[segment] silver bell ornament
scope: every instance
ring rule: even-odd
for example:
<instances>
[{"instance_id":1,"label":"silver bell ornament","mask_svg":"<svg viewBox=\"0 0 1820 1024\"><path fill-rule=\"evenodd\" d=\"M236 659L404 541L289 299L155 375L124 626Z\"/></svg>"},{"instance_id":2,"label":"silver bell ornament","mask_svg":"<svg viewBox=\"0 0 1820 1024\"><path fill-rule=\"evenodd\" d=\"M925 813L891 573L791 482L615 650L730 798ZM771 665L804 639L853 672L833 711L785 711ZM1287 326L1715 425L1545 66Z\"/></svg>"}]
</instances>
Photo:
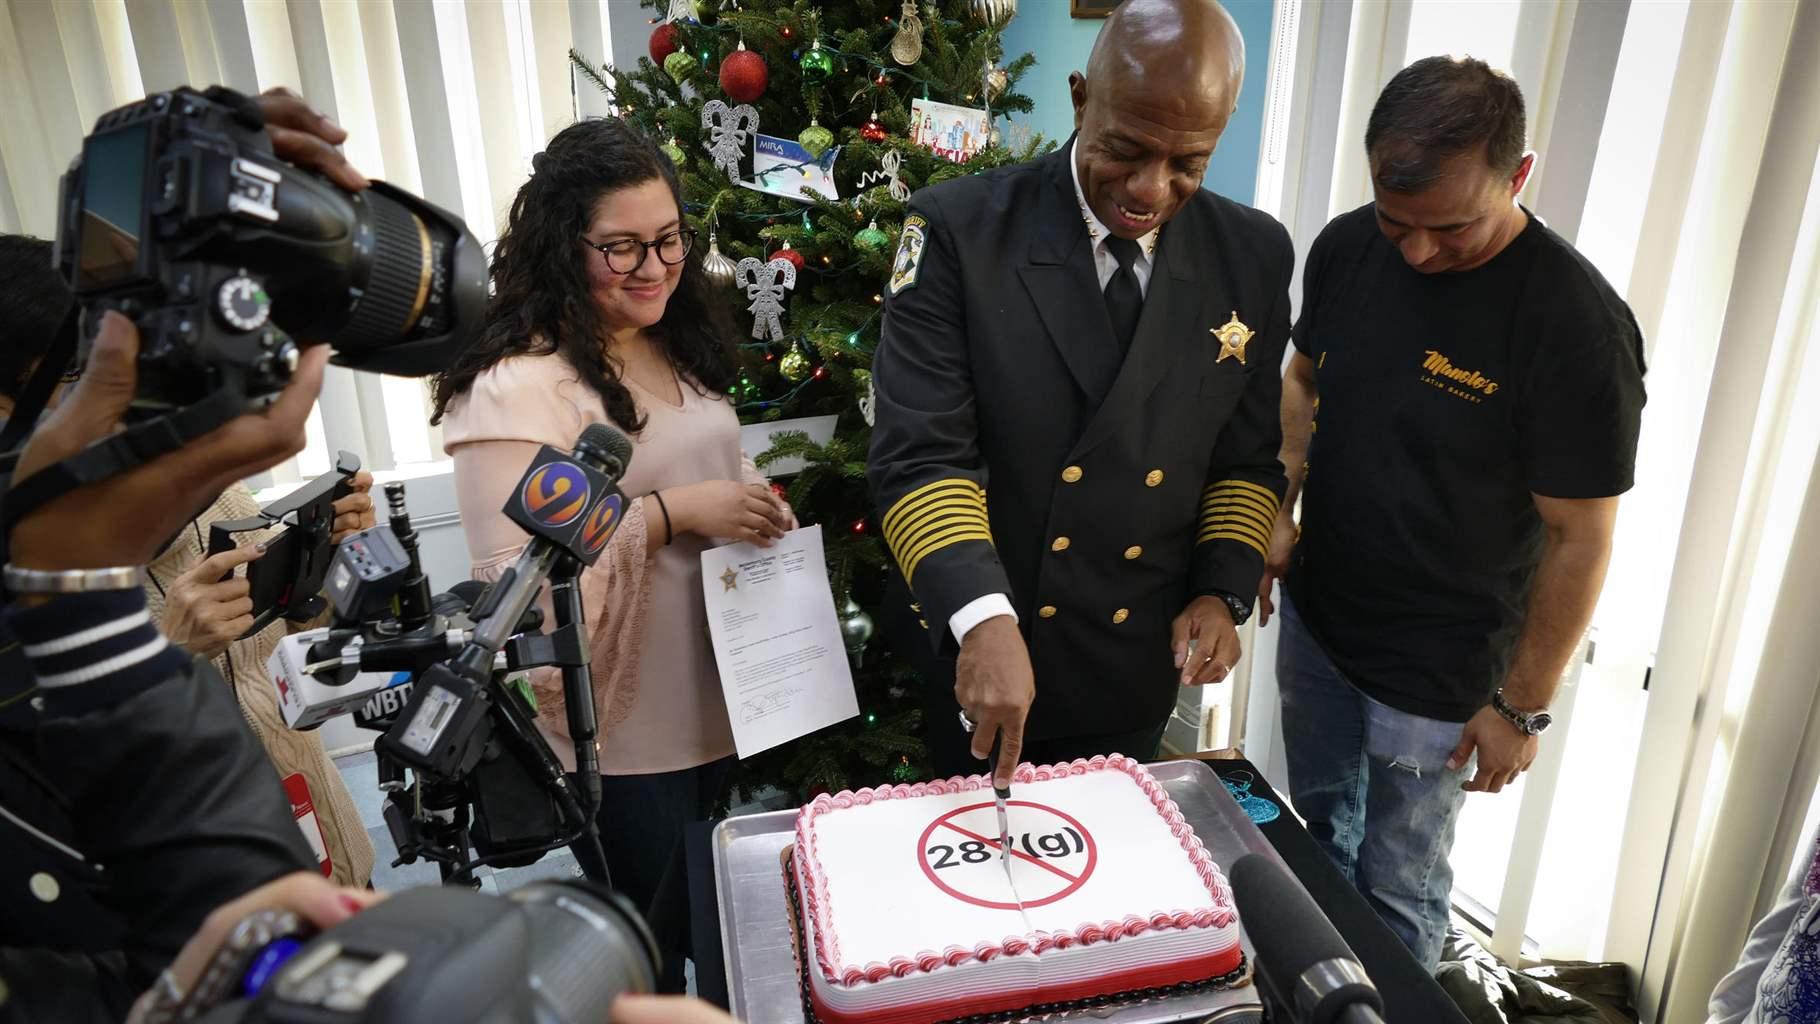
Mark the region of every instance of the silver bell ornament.
<instances>
[{"instance_id":1,"label":"silver bell ornament","mask_svg":"<svg viewBox=\"0 0 1820 1024\"><path fill-rule=\"evenodd\" d=\"M974 19L990 30L999 31L1015 16L1017 9L1017 0L970 0L970 8Z\"/></svg>"},{"instance_id":2,"label":"silver bell ornament","mask_svg":"<svg viewBox=\"0 0 1820 1024\"><path fill-rule=\"evenodd\" d=\"M732 288L736 286L738 273L736 263L724 255L718 246L717 233L711 230L709 247L703 259L703 268L712 285L721 288Z\"/></svg>"},{"instance_id":3,"label":"silver bell ornament","mask_svg":"<svg viewBox=\"0 0 1820 1024\"><path fill-rule=\"evenodd\" d=\"M856 661L862 656L875 630L874 619L848 594L845 599L839 615L839 624L845 646L851 658Z\"/></svg>"}]
</instances>

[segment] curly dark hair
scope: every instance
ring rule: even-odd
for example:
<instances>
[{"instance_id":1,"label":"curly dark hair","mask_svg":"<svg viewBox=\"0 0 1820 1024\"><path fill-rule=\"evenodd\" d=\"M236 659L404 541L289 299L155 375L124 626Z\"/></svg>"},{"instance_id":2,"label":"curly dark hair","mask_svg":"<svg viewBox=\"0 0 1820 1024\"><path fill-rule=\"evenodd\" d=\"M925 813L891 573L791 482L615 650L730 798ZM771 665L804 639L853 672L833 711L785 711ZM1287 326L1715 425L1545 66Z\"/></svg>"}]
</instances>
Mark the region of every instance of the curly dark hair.
<instances>
[{"instance_id":1,"label":"curly dark hair","mask_svg":"<svg viewBox=\"0 0 1820 1024\"><path fill-rule=\"evenodd\" d=\"M480 332L435 380L433 423L439 422L452 400L468 391L481 373L508 357L530 353L560 353L601 397L609 417L625 431L641 431L645 421L606 348L607 328L591 295L585 260L593 254L580 242L602 195L662 178L682 210L681 189L676 167L655 143L617 117L579 121L559 132L533 161L534 173L519 189L493 255L490 271L492 294ZM737 366L722 305L711 294L699 246L684 261L679 284L650 335L661 343L678 374L696 387L725 392L735 380Z\"/></svg>"}]
</instances>

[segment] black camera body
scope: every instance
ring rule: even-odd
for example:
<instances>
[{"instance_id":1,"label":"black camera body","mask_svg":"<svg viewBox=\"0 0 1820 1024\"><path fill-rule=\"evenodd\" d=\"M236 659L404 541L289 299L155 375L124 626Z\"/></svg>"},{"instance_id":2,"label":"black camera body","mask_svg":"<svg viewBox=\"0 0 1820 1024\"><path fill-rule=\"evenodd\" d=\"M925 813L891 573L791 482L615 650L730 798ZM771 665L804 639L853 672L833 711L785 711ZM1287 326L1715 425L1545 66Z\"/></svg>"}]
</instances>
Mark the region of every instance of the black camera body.
<instances>
[{"instance_id":1,"label":"black camera body","mask_svg":"<svg viewBox=\"0 0 1820 1024\"><path fill-rule=\"evenodd\" d=\"M381 182L355 194L276 158L257 103L230 90L179 88L103 114L61 184L56 261L91 321L110 308L136 321L142 335L136 417L149 418L224 394L234 413L258 406L282 390L297 365L298 344L331 343L339 366L410 376L433 374L480 321L486 301L486 263L479 244L458 218L419 198Z\"/></svg>"},{"instance_id":2,"label":"black camera body","mask_svg":"<svg viewBox=\"0 0 1820 1024\"><path fill-rule=\"evenodd\" d=\"M219 1006L199 1018L206 1024L319 1024L379 1021L398 1024L590 1024L605 1020L616 995L654 991L662 962L652 932L627 899L601 886L574 881L533 883L500 897L448 887L422 887L399 892L326 932L217 956L217 965L251 997Z\"/></svg>"}]
</instances>

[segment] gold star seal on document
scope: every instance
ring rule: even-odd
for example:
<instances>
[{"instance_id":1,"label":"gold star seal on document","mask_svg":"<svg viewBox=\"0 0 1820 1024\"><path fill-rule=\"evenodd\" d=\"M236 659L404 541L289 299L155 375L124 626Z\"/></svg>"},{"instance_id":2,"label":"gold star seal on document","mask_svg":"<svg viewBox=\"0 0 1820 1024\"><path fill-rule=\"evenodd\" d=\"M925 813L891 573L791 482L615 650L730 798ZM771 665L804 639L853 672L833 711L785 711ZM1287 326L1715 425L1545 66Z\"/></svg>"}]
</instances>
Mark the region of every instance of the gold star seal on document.
<instances>
[{"instance_id":1,"label":"gold star seal on document","mask_svg":"<svg viewBox=\"0 0 1820 1024\"><path fill-rule=\"evenodd\" d=\"M719 576L723 583L726 591L732 591L736 589L738 572L730 567Z\"/></svg>"},{"instance_id":2,"label":"gold star seal on document","mask_svg":"<svg viewBox=\"0 0 1820 1024\"><path fill-rule=\"evenodd\" d=\"M1209 330L1220 341L1221 351L1215 363L1229 358L1236 358L1243 364L1245 360L1245 347L1255 333L1238 320L1234 310L1230 320L1225 324Z\"/></svg>"}]
</instances>

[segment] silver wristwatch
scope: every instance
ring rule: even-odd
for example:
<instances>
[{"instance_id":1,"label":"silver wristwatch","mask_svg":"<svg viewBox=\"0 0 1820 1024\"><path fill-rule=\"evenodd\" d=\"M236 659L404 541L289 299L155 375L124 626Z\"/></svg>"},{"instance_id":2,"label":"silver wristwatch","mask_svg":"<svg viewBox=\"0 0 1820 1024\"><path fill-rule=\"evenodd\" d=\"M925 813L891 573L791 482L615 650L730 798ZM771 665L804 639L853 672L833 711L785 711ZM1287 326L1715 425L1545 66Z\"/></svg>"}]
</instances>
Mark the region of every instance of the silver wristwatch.
<instances>
[{"instance_id":1,"label":"silver wristwatch","mask_svg":"<svg viewBox=\"0 0 1820 1024\"><path fill-rule=\"evenodd\" d=\"M56 595L100 591L118 591L137 590L143 585L141 569L137 566L53 571L21 568L8 563L4 568L4 584L7 592L14 595Z\"/></svg>"},{"instance_id":2,"label":"silver wristwatch","mask_svg":"<svg viewBox=\"0 0 1820 1024\"><path fill-rule=\"evenodd\" d=\"M1505 699L1501 689L1493 693L1492 704L1495 711L1528 736L1540 736L1552 723L1552 714L1546 709L1533 712L1524 712L1517 709Z\"/></svg>"}]
</instances>

